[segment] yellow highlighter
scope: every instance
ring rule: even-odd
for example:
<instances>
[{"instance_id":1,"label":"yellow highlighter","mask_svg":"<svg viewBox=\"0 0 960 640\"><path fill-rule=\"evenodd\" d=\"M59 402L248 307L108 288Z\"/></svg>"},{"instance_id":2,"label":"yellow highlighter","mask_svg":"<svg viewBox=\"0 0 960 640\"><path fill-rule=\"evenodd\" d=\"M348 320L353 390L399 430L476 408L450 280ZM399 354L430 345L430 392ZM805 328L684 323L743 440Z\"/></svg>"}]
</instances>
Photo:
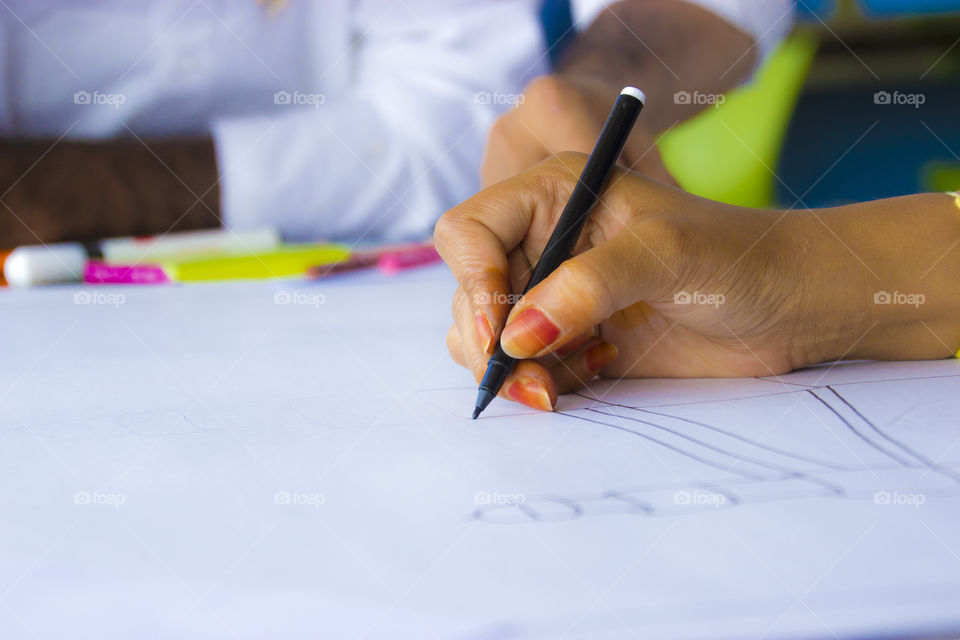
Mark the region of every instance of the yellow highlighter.
<instances>
[{"instance_id":1,"label":"yellow highlighter","mask_svg":"<svg viewBox=\"0 0 960 640\"><path fill-rule=\"evenodd\" d=\"M175 282L189 282L303 277L312 266L333 264L345 261L350 257L350 250L345 246L333 244L323 245L293 245L265 252L257 253L182 259L163 262L163 268L168 277Z\"/></svg>"}]
</instances>

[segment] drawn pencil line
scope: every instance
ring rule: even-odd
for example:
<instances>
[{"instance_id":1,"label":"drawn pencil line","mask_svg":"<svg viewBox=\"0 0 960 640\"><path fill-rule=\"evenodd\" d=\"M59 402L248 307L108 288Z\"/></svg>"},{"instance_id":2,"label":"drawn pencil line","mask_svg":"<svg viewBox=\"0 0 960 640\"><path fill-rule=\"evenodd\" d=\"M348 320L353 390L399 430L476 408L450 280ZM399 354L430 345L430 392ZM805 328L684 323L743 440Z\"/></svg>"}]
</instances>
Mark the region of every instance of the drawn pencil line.
<instances>
[{"instance_id":1,"label":"drawn pencil line","mask_svg":"<svg viewBox=\"0 0 960 640\"><path fill-rule=\"evenodd\" d=\"M646 405L648 407L669 407L692 406L736 401L741 400L747 400L760 397L771 397L775 396L796 394L810 389L812 387L807 386L794 390L765 393L758 395L753 395L729 397L712 400L704 400ZM575 395L589 401L596 402L629 408L640 409L641 407L619 404L584 394L580 392L575 392L571 395Z\"/></svg>"},{"instance_id":2,"label":"drawn pencil line","mask_svg":"<svg viewBox=\"0 0 960 640\"><path fill-rule=\"evenodd\" d=\"M857 436L871 447L905 467L911 467L910 462L889 451L862 433L845 417L825 400L818 395L815 390L809 390L808 392L829 410L834 414Z\"/></svg>"},{"instance_id":3,"label":"drawn pencil line","mask_svg":"<svg viewBox=\"0 0 960 640\"><path fill-rule=\"evenodd\" d=\"M729 469L706 458L701 457L664 442L646 434L639 433L622 426L608 423L567 412L556 412L562 415L589 422L622 431L643 439L659 444L664 447L703 464L725 471L729 471L748 478L759 481L766 479L762 476L758 476L741 470Z\"/></svg>"},{"instance_id":4,"label":"drawn pencil line","mask_svg":"<svg viewBox=\"0 0 960 640\"><path fill-rule=\"evenodd\" d=\"M960 477L948 469L942 467L936 462L911 448L901 441L891 436L877 426L874 422L870 420L837 391L833 387L828 385L828 389L842 402L848 407L876 433L892 445L897 447L906 454L913 457L923 465L930 470L941 474L956 482L960 483Z\"/></svg>"},{"instance_id":5,"label":"drawn pencil line","mask_svg":"<svg viewBox=\"0 0 960 640\"><path fill-rule=\"evenodd\" d=\"M838 463L828 462L799 453L790 451L762 443L715 426L685 417L654 411L648 408L633 407L604 400L603 404L634 410L675 419L705 428L741 441L761 449L777 454L818 465L830 469L840 471L844 469Z\"/></svg>"},{"instance_id":6,"label":"drawn pencil line","mask_svg":"<svg viewBox=\"0 0 960 640\"><path fill-rule=\"evenodd\" d=\"M715 445L711 444L661 425L649 421L593 409L588 409L588 411L621 418L630 421L648 425L667 432L694 443L698 445L734 459L738 462L745 462L779 472L791 477L798 477L802 472L762 461L751 457L738 455L733 452Z\"/></svg>"}]
</instances>

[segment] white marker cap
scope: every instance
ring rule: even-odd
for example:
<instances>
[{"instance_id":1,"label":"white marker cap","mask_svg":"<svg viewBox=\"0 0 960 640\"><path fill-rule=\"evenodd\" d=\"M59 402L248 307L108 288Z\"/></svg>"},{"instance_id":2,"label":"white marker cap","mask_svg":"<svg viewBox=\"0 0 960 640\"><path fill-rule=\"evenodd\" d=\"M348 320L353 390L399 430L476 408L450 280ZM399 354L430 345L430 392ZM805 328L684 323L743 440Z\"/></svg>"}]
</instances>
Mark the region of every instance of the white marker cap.
<instances>
[{"instance_id":1,"label":"white marker cap","mask_svg":"<svg viewBox=\"0 0 960 640\"><path fill-rule=\"evenodd\" d=\"M80 243L64 243L41 246L25 246L14 249L7 258L3 266L4 276L10 286L21 287L76 281L80 279L89 254Z\"/></svg>"},{"instance_id":2,"label":"white marker cap","mask_svg":"<svg viewBox=\"0 0 960 640\"><path fill-rule=\"evenodd\" d=\"M628 95L638 99L644 106L646 101L646 96L643 91L631 86L627 86L621 91L621 95Z\"/></svg>"}]
</instances>

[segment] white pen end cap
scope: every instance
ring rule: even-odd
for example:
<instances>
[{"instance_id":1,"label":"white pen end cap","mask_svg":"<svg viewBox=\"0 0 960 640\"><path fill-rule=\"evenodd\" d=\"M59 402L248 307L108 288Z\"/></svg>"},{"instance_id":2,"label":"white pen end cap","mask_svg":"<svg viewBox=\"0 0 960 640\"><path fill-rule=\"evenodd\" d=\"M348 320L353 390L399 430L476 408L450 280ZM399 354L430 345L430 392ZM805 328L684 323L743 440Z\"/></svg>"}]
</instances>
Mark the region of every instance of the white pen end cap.
<instances>
[{"instance_id":1,"label":"white pen end cap","mask_svg":"<svg viewBox=\"0 0 960 640\"><path fill-rule=\"evenodd\" d=\"M646 96L644 92L632 86L628 86L621 91L621 95L628 95L638 99L641 103L645 105L646 100Z\"/></svg>"}]
</instances>

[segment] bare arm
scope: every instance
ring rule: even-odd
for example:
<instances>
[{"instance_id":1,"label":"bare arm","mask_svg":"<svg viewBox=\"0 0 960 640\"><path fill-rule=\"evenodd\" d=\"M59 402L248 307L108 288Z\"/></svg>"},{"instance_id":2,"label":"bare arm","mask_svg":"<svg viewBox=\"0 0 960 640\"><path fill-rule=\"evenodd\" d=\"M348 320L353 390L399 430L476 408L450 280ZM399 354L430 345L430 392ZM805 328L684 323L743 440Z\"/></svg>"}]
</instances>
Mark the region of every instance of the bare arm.
<instances>
[{"instance_id":1,"label":"bare arm","mask_svg":"<svg viewBox=\"0 0 960 640\"><path fill-rule=\"evenodd\" d=\"M653 98L644 115L648 124L657 133L694 115L702 106L675 103L672 96L680 91L720 94L746 79L757 61L753 38L710 11L682 0L622 0L606 8L575 40L561 62L558 73L564 76L591 78L619 87L631 84L642 87Z\"/></svg>"},{"instance_id":2,"label":"bare arm","mask_svg":"<svg viewBox=\"0 0 960 640\"><path fill-rule=\"evenodd\" d=\"M654 146L654 136L691 117L704 105L683 104L673 98L678 91L718 94L728 90L746 78L756 62L757 53L752 37L712 12L681 0L623 0L605 9L574 41L555 73L535 79L526 89L518 107L504 114L492 127L482 170L483 183L490 185L514 175L555 153L568 150L590 152L615 97L625 85L638 86L651 98L623 154L624 165L668 183L672 181Z\"/></svg>"}]
</instances>

